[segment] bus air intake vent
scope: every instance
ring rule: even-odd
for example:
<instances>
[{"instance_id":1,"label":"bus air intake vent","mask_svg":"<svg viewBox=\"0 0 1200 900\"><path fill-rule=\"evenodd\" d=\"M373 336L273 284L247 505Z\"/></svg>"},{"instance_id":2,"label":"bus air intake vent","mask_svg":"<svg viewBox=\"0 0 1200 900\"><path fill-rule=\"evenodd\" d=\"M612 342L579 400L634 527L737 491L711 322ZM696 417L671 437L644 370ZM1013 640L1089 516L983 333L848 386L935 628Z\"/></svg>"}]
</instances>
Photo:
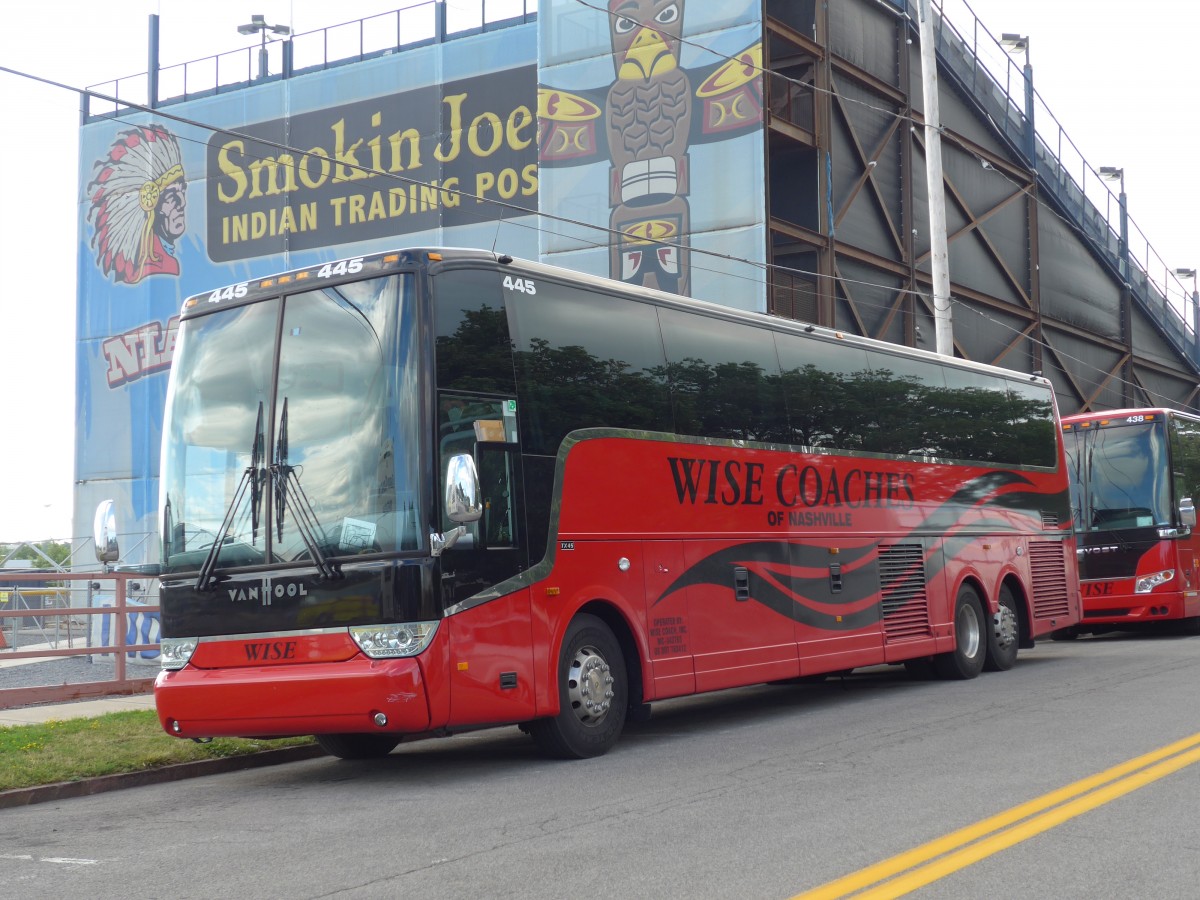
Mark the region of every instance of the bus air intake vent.
<instances>
[{"instance_id":1,"label":"bus air intake vent","mask_svg":"<svg viewBox=\"0 0 1200 900\"><path fill-rule=\"evenodd\" d=\"M918 543L906 544L881 545L878 553L884 633L888 640L898 640L931 635L926 587L924 547Z\"/></svg>"},{"instance_id":2,"label":"bus air intake vent","mask_svg":"<svg viewBox=\"0 0 1200 900\"><path fill-rule=\"evenodd\" d=\"M1047 618L1064 617L1069 614L1070 608L1063 543L1058 541L1031 541L1029 545L1029 560L1032 579L1034 618Z\"/></svg>"},{"instance_id":3,"label":"bus air intake vent","mask_svg":"<svg viewBox=\"0 0 1200 900\"><path fill-rule=\"evenodd\" d=\"M1041 511L1042 529L1050 531L1058 531L1060 528L1060 518L1056 513L1052 513Z\"/></svg>"}]
</instances>

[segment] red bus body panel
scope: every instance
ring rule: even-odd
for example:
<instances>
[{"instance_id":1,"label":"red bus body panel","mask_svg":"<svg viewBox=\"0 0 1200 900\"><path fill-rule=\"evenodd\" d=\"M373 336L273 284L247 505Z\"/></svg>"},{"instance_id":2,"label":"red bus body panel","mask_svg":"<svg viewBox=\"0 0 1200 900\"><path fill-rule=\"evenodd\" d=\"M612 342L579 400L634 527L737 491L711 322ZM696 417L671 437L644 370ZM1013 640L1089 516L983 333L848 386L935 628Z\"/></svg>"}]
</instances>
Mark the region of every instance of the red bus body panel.
<instances>
[{"instance_id":1,"label":"red bus body panel","mask_svg":"<svg viewBox=\"0 0 1200 900\"><path fill-rule=\"evenodd\" d=\"M160 675L155 689L163 727L182 736L257 735L383 731L415 735L521 721L558 713L558 651L570 621L581 610L603 608L628 636L645 701L921 657L952 650L954 599L964 582L974 585L990 616L1005 578L1016 584L1031 637L1076 623L1080 612L1076 577L1069 521L1047 524L1043 512L1063 504L1062 474L903 462L890 459L807 454L774 449L582 434L564 457L558 524L546 562L517 589L446 616L430 647L416 659L369 660L344 638L302 638L289 659L245 666L248 640L203 642L192 665ZM893 583L908 592L899 598L882 596L881 553ZM1049 578L1034 570L1049 558ZM380 711L388 717L383 729L372 721Z\"/></svg>"}]
</instances>

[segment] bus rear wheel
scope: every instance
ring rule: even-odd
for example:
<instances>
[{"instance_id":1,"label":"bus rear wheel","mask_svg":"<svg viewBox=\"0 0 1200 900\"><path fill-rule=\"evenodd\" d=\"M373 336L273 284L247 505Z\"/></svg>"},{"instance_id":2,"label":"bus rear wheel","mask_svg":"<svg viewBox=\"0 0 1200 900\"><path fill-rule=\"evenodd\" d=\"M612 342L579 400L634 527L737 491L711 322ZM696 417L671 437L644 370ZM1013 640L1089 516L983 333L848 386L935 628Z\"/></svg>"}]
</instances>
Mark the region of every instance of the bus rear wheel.
<instances>
[{"instance_id":1,"label":"bus rear wheel","mask_svg":"<svg viewBox=\"0 0 1200 900\"><path fill-rule=\"evenodd\" d=\"M542 752L554 758L581 759L603 755L616 743L623 729L628 705L628 685L624 660L617 640L607 625L595 616L584 614L576 617L568 628L563 642L558 669L560 711L556 717L530 721L529 732Z\"/></svg>"},{"instance_id":2,"label":"bus rear wheel","mask_svg":"<svg viewBox=\"0 0 1200 900\"><path fill-rule=\"evenodd\" d=\"M967 585L962 585L956 598L954 622L956 645L954 650L934 657L935 669L941 678L951 680L964 680L976 677L982 669L986 658L986 643L983 608L974 589Z\"/></svg>"},{"instance_id":3,"label":"bus rear wheel","mask_svg":"<svg viewBox=\"0 0 1200 900\"><path fill-rule=\"evenodd\" d=\"M371 734L350 733L346 734L323 734L315 736L318 745L329 754L345 760L380 758L388 755L401 742L399 737L383 734Z\"/></svg>"},{"instance_id":4,"label":"bus rear wheel","mask_svg":"<svg viewBox=\"0 0 1200 900\"><path fill-rule=\"evenodd\" d=\"M1012 668L1017 660L1020 634L1020 619L1016 600L1007 584L1000 588L998 600L998 609L987 631L987 652L984 668L989 671L1004 671Z\"/></svg>"}]
</instances>

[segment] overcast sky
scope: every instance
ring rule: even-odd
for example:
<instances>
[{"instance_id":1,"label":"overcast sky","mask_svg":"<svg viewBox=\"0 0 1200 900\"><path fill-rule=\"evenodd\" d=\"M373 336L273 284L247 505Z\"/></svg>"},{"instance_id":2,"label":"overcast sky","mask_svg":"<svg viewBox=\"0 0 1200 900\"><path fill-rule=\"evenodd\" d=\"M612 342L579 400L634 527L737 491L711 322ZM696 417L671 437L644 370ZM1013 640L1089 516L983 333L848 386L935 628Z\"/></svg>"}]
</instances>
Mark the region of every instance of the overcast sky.
<instances>
[{"instance_id":1,"label":"overcast sky","mask_svg":"<svg viewBox=\"0 0 1200 900\"><path fill-rule=\"evenodd\" d=\"M0 541L66 538L72 535L74 377L79 99L71 92L0 72L0 267L5 281L0 297L0 393ZM1200 227L1194 213L1200 203L1200 177L1192 170L1198 117L1196 59L1200 46L1200 5L1188 0L1090 0L1086 4L1032 0L947 0L947 10L961 31L972 27L956 15L968 4L992 33L1011 32L1029 36L1035 87L1091 165L1124 167L1129 212L1170 267L1200 267ZM126 0L108 5L90 0L41 0L35 3L8 3L0 15L0 65L79 88L146 71L148 14L160 15L160 58L164 67L256 43L235 30L257 12L300 33L410 5L404 0L249 0L233 3L222 0Z\"/></svg>"}]
</instances>

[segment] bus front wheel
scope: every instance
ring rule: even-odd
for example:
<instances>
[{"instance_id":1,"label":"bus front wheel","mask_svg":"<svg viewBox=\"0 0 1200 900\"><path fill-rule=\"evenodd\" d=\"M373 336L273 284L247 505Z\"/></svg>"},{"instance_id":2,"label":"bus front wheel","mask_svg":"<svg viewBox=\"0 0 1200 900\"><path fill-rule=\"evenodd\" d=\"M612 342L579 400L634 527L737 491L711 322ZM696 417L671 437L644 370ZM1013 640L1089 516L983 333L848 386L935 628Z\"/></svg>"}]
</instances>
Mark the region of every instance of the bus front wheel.
<instances>
[{"instance_id":1,"label":"bus front wheel","mask_svg":"<svg viewBox=\"0 0 1200 900\"><path fill-rule=\"evenodd\" d=\"M549 756L564 759L581 759L603 755L615 744L623 729L628 705L628 685L624 660L617 640L607 625L594 615L581 614L572 621L564 637L558 668L559 714L552 718L540 719L529 723L529 732L540 749Z\"/></svg>"},{"instance_id":2,"label":"bus front wheel","mask_svg":"<svg viewBox=\"0 0 1200 900\"><path fill-rule=\"evenodd\" d=\"M934 663L937 673L942 679L963 680L976 677L982 669L986 658L986 638L983 609L975 590L967 585L960 587L956 600L954 622L956 645L953 651L935 656Z\"/></svg>"}]
</instances>

